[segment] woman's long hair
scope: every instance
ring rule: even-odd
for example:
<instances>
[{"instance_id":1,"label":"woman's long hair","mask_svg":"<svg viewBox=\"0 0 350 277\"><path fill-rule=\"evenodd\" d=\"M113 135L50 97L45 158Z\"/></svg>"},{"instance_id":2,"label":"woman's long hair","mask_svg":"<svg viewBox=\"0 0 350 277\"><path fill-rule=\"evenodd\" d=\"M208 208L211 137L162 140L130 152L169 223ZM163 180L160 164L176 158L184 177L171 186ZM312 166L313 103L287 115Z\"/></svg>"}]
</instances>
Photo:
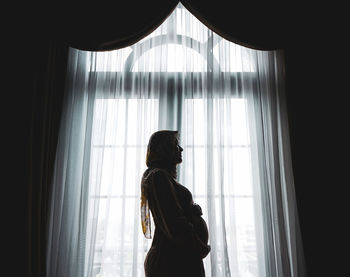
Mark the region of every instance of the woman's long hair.
<instances>
[{"instance_id":1,"label":"woman's long hair","mask_svg":"<svg viewBox=\"0 0 350 277\"><path fill-rule=\"evenodd\" d=\"M141 184L141 219L142 229L145 237L151 239L151 226L150 211L148 203L147 194L147 180L148 176L152 169L157 168L161 168L166 170L172 177L172 178L176 179L176 166L177 164L175 160L176 156L176 148L178 144L178 131L162 130L156 132L152 134L149 140L146 157L146 162L147 168L142 177Z\"/></svg>"}]
</instances>

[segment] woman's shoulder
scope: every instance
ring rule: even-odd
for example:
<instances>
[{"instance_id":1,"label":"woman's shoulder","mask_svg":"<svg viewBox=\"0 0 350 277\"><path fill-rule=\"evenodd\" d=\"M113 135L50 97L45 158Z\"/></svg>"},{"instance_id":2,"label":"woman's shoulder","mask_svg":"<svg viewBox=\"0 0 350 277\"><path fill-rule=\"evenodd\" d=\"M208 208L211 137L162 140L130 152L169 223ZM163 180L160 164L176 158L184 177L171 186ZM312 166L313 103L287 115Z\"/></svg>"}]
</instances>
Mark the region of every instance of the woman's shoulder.
<instances>
[{"instance_id":1,"label":"woman's shoulder","mask_svg":"<svg viewBox=\"0 0 350 277\"><path fill-rule=\"evenodd\" d=\"M149 168L144 172L143 177L144 182L148 182L157 180L158 181L164 182L165 181L169 182L169 181L173 183L171 175L164 169L160 168Z\"/></svg>"},{"instance_id":2,"label":"woman's shoulder","mask_svg":"<svg viewBox=\"0 0 350 277\"><path fill-rule=\"evenodd\" d=\"M144 171L143 176L143 177L147 177L153 175L167 174L166 170L161 168L156 167L154 168L148 168Z\"/></svg>"},{"instance_id":3,"label":"woman's shoulder","mask_svg":"<svg viewBox=\"0 0 350 277\"><path fill-rule=\"evenodd\" d=\"M172 176L169 173L169 172L162 168L153 168L149 169L149 176L158 177L164 177L169 178Z\"/></svg>"}]
</instances>

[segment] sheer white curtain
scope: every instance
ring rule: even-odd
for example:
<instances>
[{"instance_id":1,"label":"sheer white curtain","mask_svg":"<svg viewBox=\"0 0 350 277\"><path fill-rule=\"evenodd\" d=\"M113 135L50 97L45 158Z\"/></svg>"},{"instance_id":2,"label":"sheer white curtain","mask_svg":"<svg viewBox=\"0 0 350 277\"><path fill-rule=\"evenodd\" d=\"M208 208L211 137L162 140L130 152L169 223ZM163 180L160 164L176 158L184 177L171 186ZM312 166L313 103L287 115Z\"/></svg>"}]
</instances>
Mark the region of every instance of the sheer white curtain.
<instances>
[{"instance_id":1,"label":"sheer white curtain","mask_svg":"<svg viewBox=\"0 0 350 277\"><path fill-rule=\"evenodd\" d=\"M140 180L145 167L145 156L148 139L154 131L162 129L180 130L180 143L184 149L183 162L178 169L179 182L189 188L196 202L200 204L209 227L211 252L204 260L207 276L219 277L226 276L305 276L292 173L284 92L283 53L278 51L260 51L248 49L224 40L207 28L179 4L175 10L160 27L147 37L129 47L109 52L90 52L70 49L68 80L53 182L47 264L48 276L100 276L143 276L143 261L152 241L143 237L140 220Z\"/></svg>"}]
</instances>

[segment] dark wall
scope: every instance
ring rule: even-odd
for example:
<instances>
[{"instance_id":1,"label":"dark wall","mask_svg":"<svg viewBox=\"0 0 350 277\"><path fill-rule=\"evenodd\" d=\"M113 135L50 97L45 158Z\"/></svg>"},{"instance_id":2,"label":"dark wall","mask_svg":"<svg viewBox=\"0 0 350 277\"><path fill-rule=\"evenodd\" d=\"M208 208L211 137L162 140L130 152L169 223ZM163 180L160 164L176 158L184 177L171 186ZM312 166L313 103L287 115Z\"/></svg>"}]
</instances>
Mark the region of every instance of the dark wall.
<instances>
[{"instance_id":1,"label":"dark wall","mask_svg":"<svg viewBox=\"0 0 350 277\"><path fill-rule=\"evenodd\" d=\"M343 169L347 159L344 159L345 144L343 138L347 117L340 113L344 111L342 103L347 102L345 80L340 73L345 69L342 65L342 53L338 47L339 37L334 37L325 28L316 33L306 33L301 42L294 41L289 43L286 53L287 101L290 125L292 154L297 200L306 261L309 276L343 276L344 264L342 260L342 250L345 240L344 231L346 211L343 207L343 196L346 196L346 180ZM338 29L332 29L333 35Z\"/></svg>"},{"instance_id":2,"label":"dark wall","mask_svg":"<svg viewBox=\"0 0 350 277\"><path fill-rule=\"evenodd\" d=\"M2 168L1 175L2 192L1 199L2 222L1 227L3 239L1 245L3 256L3 264L6 265L7 271L11 276L27 276L28 258L29 254L27 250L28 240L28 201L29 189L28 180L30 175L29 158L31 145L30 136L30 128L32 113L32 103L38 82L42 81L43 71L46 61L42 53L49 50L41 46L38 39L39 35L33 29L15 25L11 21L6 24L7 33L2 38L2 64L3 68L1 82L1 124L2 128L1 135L2 146L1 151Z\"/></svg>"}]
</instances>

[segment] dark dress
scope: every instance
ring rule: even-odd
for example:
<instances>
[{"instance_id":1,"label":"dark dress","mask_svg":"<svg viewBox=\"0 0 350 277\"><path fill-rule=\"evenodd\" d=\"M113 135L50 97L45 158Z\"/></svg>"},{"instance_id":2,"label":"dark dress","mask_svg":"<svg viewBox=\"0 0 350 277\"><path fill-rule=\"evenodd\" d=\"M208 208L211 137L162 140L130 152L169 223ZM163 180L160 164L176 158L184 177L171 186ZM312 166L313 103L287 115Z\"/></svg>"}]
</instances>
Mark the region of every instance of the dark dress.
<instances>
[{"instance_id":1,"label":"dark dress","mask_svg":"<svg viewBox=\"0 0 350 277\"><path fill-rule=\"evenodd\" d=\"M146 185L145 189L149 205L155 224L155 230L152 245L146 257L144 265L146 277L201 277L205 276L204 266L202 260L209 252L211 248L207 245L208 239L208 235L205 223L203 219L198 221L200 207L194 203L191 192L185 187L175 181L166 170L158 168L154 168L145 170L144 177Z\"/></svg>"}]
</instances>

